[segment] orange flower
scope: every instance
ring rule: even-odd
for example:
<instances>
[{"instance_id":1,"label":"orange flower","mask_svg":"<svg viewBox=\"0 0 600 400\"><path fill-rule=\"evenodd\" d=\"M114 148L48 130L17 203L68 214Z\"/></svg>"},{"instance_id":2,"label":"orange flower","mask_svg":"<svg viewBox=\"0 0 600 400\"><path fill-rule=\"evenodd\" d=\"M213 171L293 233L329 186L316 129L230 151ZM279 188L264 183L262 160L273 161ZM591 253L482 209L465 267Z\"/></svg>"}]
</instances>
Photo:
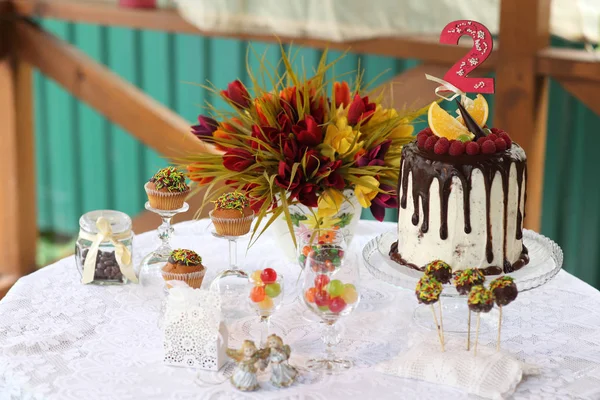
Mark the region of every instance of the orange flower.
<instances>
[{"instance_id":1,"label":"orange flower","mask_svg":"<svg viewBox=\"0 0 600 400\"><path fill-rule=\"evenodd\" d=\"M319 236L319 242L325 244L332 244L336 241L336 236L334 232L328 232ZM333 230L337 230L338 228L337 226L332 228Z\"/></svg>"},{"instance_id":2,"label":"orange flower","mask_svg":"<svg viewBox=\"0 0 600 400\"><path fill-rule=\"evenodd\" d=\"M350 103L351 99L349 87L346 81L340 82L334 82L334 87L335 101L336 109L341 106L346 107Z\"/></svg>"},{"instance_id":3,"label":"orange flower","mask_svg":"<svg viewBox=\"0 0 600 400\"><path fill-rule=\"evenodd\" d=\"M255 108L260 121L262 126L269 126L269 122L264 112L264 105L272 101L273 95L270 93L266 93L258 99L257 97L254 101Z\"/></svg>"},{"instance_id":4,"label":"orange flower","mask_svg":"<svg viewBox=\"0 0 600 400\"><path fill-rule=\"evenodd\" d=\"M196 175L197 173L202 171L203 169L201 167L197 167L192 164L186 167L188 173L187 175L189 179L200 184L201 185L207 184L213 181L215 177L201 177Z\"/></svg>"}]
</instances>

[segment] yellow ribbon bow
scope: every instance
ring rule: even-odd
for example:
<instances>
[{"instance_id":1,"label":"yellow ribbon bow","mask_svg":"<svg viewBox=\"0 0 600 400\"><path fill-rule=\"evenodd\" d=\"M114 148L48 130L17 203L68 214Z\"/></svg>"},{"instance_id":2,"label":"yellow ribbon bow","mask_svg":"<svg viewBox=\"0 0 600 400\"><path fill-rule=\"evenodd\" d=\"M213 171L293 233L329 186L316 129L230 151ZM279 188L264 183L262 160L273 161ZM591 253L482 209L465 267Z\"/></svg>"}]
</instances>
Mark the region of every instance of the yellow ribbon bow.
<instances>
[{"instance_id":1,"label":"yellow ribbon bow","mask_svg":"<svg viewBox=\"0 0 600 400\"><path fill-rule=\"evenodd\" d=\"M91 283L94 279L96 260L100 244L106 241L110 242L115 247L115 257L121 273L128 279L134 283L138 283L138 279L134 272L132 262L132 256L130 251L127 247L117 240L113 234L110 222L105 217L99 217L96 222L98 232L95 236L80 232L80 236L93 242L89 250L84 263L82 278L82 283L86 284Z\"/></svg>"}]
</instances>

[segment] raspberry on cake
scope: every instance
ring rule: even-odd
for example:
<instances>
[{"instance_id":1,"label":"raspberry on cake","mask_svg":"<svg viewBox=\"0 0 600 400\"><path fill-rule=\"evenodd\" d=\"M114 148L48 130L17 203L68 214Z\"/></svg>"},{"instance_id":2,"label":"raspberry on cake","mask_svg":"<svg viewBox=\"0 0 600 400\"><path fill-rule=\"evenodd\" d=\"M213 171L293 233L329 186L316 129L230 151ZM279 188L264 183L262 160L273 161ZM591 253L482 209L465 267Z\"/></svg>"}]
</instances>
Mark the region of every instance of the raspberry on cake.
<instances>
[{"instance_id":1,"label":"raspberry on cake","mask_svg":"<svg viewBox=\"0 0 600 400\"><path fill-rule=\"evenodd\" d=\"M455 135L463 129L455 127L446 131L439 121L448 121L449 114L439 117L443 110L435 103L431 105L437 110L430 115L429 122L437 124L433 132L425 129L417 135L418 140L402 147L399 189L398 241L389 254L399 263L422 271L429 262L437 259L446 261L454 272L479 266L484 274L491 275L511 272L527 264L528 258L522 235L526 180L526 156L522 148L512 141L507 133L499 129L485 127L485 120L476 122L462 104L457 103L461 116L459 120L471 136ZM447 131L450 137L436 136Z\"/></svg>"}]
</instances>

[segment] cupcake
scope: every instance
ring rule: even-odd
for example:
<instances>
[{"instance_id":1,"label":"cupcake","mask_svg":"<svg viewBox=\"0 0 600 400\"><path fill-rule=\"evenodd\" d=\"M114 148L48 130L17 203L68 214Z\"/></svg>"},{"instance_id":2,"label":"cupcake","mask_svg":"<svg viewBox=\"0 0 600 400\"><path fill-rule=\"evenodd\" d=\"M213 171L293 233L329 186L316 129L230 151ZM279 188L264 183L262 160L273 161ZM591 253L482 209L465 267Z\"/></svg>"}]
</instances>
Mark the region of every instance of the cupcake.
<instances>
[{"instance_id":1,"label":"cupcake","mask_svg":"<svg viewBox=\"0 0 600 400\"><path fill-rule=\"evenodd\" d=\"M243 193L237 192L231 192L221 195L215 202L215 208L210 212L210 217L215 227L217 234L224 236L242 236L249 232L254 215L248 199Z\"/></svg>"},{"instance_id":2,"label":"cupcake","mask_svg":"<svg viewBox=\"0 0 600 400\"><path fill-rule=\"evenodd\" d=\"M167 281L176 280L183 281L189 286L193 288L200 288L205 274L206 269L202 264L202 258L195 252L191 250L181 249L175 249L171 254L166 265L162 269L162 275L164 280Z\"/></svg>"},{"instance_id":3,"label":"cupcake","mask_svg":"<svg viewBox=\"0 0 600 400\"><path fill-rule=\"evenodd\" d=\"M184 175L173 167L168 167L160 170L146 183L145 188L148 198L151 207L160 210L176 210L182 208L185 200L190 191L190 187L186 184Z\"/></svg>"}]
</instances>

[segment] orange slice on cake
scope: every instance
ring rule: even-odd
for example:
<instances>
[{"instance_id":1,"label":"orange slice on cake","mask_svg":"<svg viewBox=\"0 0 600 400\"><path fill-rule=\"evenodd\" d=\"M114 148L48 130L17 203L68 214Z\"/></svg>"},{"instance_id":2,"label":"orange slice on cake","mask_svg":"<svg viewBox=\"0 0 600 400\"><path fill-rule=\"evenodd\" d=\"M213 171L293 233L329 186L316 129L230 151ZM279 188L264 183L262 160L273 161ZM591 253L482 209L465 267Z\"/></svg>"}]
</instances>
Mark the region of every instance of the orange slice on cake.
<instances>
[{"instance_id":1,"label":"orange slice on cake","mask_svg":"<svg viewBox=\"0 0 600 400\"><path fill-rule=\"evenodd\" d=\"M485 97L480 94L477 94L476 98L465 105L466 110L472 117L477 124L481 127L485 125L489 116L489 107ZM464 121L460 115L456 119L464 125Z\"/></svg>"},{"instance_id":2,"label":"orange slice on cake","mask_svg":"<svg viewBox=\"0 0 600 400\"><path fill-rule=\"evenodd\" d=\"M474 136L462 123L440 107L437 102L433 102L430 106L428 112L428 123L430 128L437 137L444 137L450 140L458 140L460 136L465 135L472 139Z\"/></svg>"}]
</instances>

